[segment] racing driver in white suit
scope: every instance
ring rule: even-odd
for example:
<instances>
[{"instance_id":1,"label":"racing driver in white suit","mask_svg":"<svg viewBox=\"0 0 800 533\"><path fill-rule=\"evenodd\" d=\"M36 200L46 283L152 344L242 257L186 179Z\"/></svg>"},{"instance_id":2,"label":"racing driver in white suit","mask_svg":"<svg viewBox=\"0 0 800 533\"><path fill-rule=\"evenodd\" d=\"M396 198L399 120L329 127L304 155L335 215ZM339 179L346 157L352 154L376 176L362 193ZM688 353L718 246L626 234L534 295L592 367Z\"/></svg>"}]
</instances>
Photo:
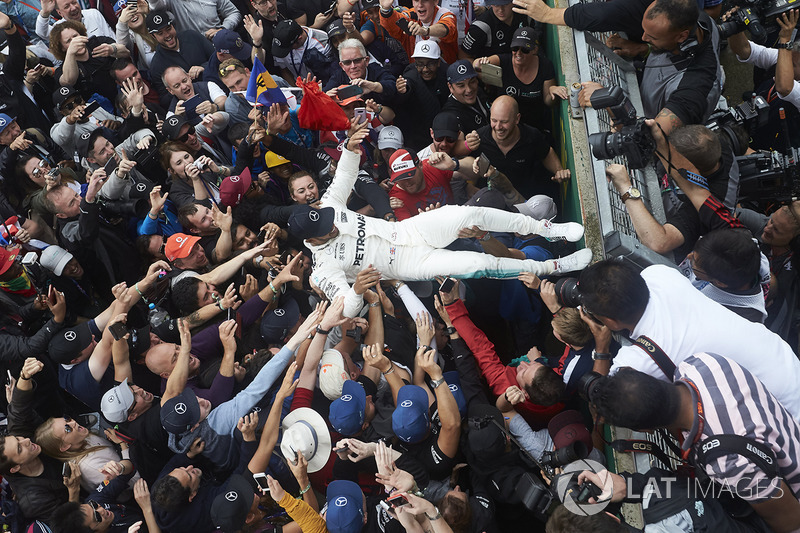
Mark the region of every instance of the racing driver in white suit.
<instances>
[{"instance_id":1,"label":"racing driver in white suit","mask_svg":"<svg viewBox=\"0 0 800 533\"><path fill-rule=\"evenodd\" d=\"M359 272L371 264L386 278L410 281L432 279L436 276L511 278L522 272L530 272L541 275L584 269L592 259L592 250L584 249L565 257L544 262L497 257L479 252L447 250L443 248L453 242L462 228L476 226L482 230L537 234L550 239L563 239L575 242L583 236L583 227L576 223L558 224L496 209L471 206L446 206L420 214L400 222L391 222L363 215L347 209L346 202L357 178L361 153L359 144L367 132L366 128L353 130L340 159L334 179L321 200L319 209L307 205L298 207L289 219L289 232L304 240L313 255L312 281L332 300L338 296L345 295L345 316L355 317L361 308L364 300L350 287Z\"/></svg>"}]
</instances>

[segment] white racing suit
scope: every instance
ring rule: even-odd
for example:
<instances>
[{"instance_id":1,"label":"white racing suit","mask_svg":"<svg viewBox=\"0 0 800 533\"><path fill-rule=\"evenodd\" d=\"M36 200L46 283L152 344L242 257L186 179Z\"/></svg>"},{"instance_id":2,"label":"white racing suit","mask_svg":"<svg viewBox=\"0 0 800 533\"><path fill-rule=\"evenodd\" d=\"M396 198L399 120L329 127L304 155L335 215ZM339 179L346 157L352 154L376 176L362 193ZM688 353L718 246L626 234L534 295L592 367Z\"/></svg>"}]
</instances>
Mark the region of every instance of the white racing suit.
<instances>
[{"instance_id":1,"label":"white racing suit","mask_svg":"<svg viewBox=\"0 0 800 533\"><path fill-rule=\"evenodd\" d=\"M490 277L495 278L514 278L521 272L532 272L538 275L546 275L553 271L553 263L497 257L485 253L442 249L457 239L459 230L475 225L484 230L533 234L539 230L540 222L526 215L489 208L469 206L445 206L399 222L392 222L362 215L347 209L346 202L357 178L360 157L344 148L333 180L320 202L321 207L331 207L335 209L334 223L340 235L317 247L306 242L313 255L312 281L332 300L338 296L345 296L344 316L355 317L363 305L362 297L356 294L350 285L360 271L372 264L387 279L397 279L409 281L432 279L436 276L449 276L457 278Z\"/></svg>"}]
</instances>

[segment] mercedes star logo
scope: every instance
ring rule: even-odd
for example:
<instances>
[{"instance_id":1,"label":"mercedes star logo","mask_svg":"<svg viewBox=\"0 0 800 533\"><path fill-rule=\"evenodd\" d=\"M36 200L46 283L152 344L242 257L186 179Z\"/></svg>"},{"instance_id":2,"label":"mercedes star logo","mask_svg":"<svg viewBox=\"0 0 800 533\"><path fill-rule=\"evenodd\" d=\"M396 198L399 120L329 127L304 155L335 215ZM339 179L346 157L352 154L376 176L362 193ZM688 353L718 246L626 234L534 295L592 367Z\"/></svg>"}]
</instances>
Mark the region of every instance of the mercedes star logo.
<instances>
[{"instance_id":1,"label":"mercedes star logo","mask_svg":"<svg viewBox=\"0 0 800 533\"><path fill-rule=\"evenodd\" d=\"M163 20L161 16L159 15L157 15L153 17L153 20L154 24L161 24L162 20Z\"/></svg>"},{"instance_id":2,"label":"mercedes star logo","mask_svg":"<svg viewBox=\"0 0 800 533\"><path fill-rule=\"evenodd\" d=\"M309 219L314 222L318 221L319 219L319 213L316 211L313 211L309 212Z\"/></svg>"},{"instance_id":3,"label":"mercedes star logo","mask_svg":"<svg viewBox=\"0 0 800 533\"><path fill-rule=\"evenodd\" d=\"M4 127L6 124L6 119L4 118L0 118L0 127Z\"/></svg>"},{"instance_id":4,"label":"mercedes star logo","mask_svg":"<svg viewBox=\"0 0 800 533\"><path fill-rule=\"evenodd\" d=\"M400 405L401 407L406 408L411 407L413 404L414 403L410 400L404 400Z\"/></svg>"},{"instance_id":5,"label":"mercedes star logo","mask_svg":"<svg viewBox=\"0 0 800 533\"><path fill-rule=\"evenodd\" d=\"M173 116L168 119L168 124L171 126L175 126L178 122L179 120L177 116Z\"/></svg>"},{"instance_id":6,"label":"mercedes star logo","mask_svg":"<svg viewBox=\"0 0 800 533\"><path fill-rule=\"evenodd\" d=\"M69 87L61 87L61 89L59 91L61 95L67 95L69 92Z\"/></svg>"},{"instance_id":7,"label":"mercedes star logo","mask_svg":"<svg viewBox=\"0 0 800 533\"><path fill-rule=\"evenodd\" d=\"M145 191L146 187L146 184L142 183L138 183L136 186L136 190L140 192L141 192Z\"/></svg>"},{"instance_id":8,"label":"mercedes star logo","mask_svg":"<svg viewBox=\"0 0 800 533\"><path fill-rule=\"evenodd\" d=\"M282 308L278 308L274 310L274 314L277 316L284 316L285 314L285 310Z\"/></svg>"},{"instance_id":9,"label":"mercedes star logo","mask_svg":"<svg viewBox=\"0 0 800 533\"><path fill-rule=\"evenodd\" d=\"M230 179L231 182L235 183L239 181L240 179L240 177L238 176L231 176Z\"/></svg>"},{"instance_id":10,"label":"mercedes star logo","mask_svg":"<svg viewBox=\"0 0 800 533\"><path fill-rule=\"evenodd\" d=\"M89 138L91 134L90 132L84 132L81 136L80 138L84 140L90 139Z\"/></svg>"},{"instance_id":11,"label":"mercedes star logo","mask_svg":"<svg viewBox=\"0 0 800 533\"><path fill-rule=\"evenodd\" d=\"M429 52L430 48L428 44L423 44L421 47L421 51L426 53Z\"/></svg>"},{"instance_id":12,"label":"mercedes star logo","mask_svg":"<svg viewBox=\"0 0 800 533\"><path fill-rule=\"evenodd\" d=\"M238 497L238 493L234 491L230 491L225 494L225 499L230 502L231 502L235 501Z\"/></svg>"},{"instance_id":13,"label":"mercedes star logo","mask_svg":"<svg viewBox=\"0 0 800 533\"><path fill-rule=\"evenodd\" d=\"M349 395L343 395L341 398L342 401L347 402L351 401L352 400L352 396L348 394Z\"/></svg>"},{"instance_id":14,"label":"mercedes star logo","mask_svg":"<svg viewBox=\"0 0 800 533\"><path fill-rule=\"evenodd\" d=\"M75 331L70 330L70 331L65 332L64 338L68 341L70 341L70 342L75 340L77 336L75 332Z\"/></svg>"},{"instance_id":15,"label":"mercedes star logo","mask_svg":"<svg viewBox=\"0 0 800 533\"><path fill-rule=\"evenodd\" d=\"M467 71L467 67L464 65L459 65L457 68L457 72L462 75L466 73Z\"/></svg>"},{"instance_id":16,"label":"mercedes star logo","mask_svg":"<svg viewBox=\"0 0 800 533\"><path fill-rule=\"evenodd\" d=\"M347 503L348 501L346 497L341 496L337 498L336 498L335 502L334 502L337 507L343 507L348 504Z\"/></svg>"},{"instance_id":17,"label":"mercedes star logo","mask_svg":"<svg viewBox=\"0 0 800 533\"><path fill-rule=\"evenodd\" d=\"M182 415L186 413L187 408L185 404L181 402L181 403L176 404L174 409L177 414Z\"/></svg>"}]
</instances>

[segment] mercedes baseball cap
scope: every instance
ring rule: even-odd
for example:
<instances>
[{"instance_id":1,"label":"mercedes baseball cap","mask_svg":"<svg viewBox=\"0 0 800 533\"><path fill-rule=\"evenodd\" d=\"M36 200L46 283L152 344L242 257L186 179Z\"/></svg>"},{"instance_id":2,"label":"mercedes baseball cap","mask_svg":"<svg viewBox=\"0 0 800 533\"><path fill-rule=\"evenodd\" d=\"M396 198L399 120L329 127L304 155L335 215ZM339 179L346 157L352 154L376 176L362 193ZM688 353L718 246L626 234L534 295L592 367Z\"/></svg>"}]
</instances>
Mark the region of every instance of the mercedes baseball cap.
<instances>
[{"instance_id":1,"label":"mercedes baseball cap","mask_svg":"<svg viewBox=\"0 0 800 533\"><path fill-rule=\"evenodd\" d=\"M0 274L2 274L9 270L14 263L21 249L17 246L12 247L14 248L0 247Z\"/></svg>"},{"instance_id":2,"label":"mercedes baseball cap","mask_svg":"<svg viewBox=\"0 0 800 533\"><path fill-rule=\"evenodd\" d=\"M455 399L461 416L465 416L467 412L467 403L460 383L460 379L458 371L450 371L443 374L444 379Z\"/></svg>"},{"instance_id":3,"label":"mercedes baseball cap","mask_svg":"<svg viewBox=\"0 0 800 533\"><path fill-rule=\"evenodd\" d=\"M592 438L585 424L583 417L578 411L572 410L566 410L553 417L548 424L548 431L553 442L556 450L566 447L577 441L582 442L590 452L593 448Z\"/></svg>"},{"instance_id":4,"label":"mercedes baseball cap","mask_svg":"<svg viewBox=\"0 0 800 533\"><path fill-rule=\"evenodd\" d=\"M397 406L392 415L392 428L396 436L405 443L416 443L421 441L429 431L428 402L428 396L424 389L416 385L404 385L397 393Z\"/></svg>"},{"instance_id":5,"label":"mercedes baseball cap","mask_svg":"<svg viewBox=\"0 0 800 533\"><path fill-rule=\"evenodd\" d=\"M327 530L331 533L360 533L363 527L364 515L364 495L359 485L352 481L346 480L335 480L328 485L326 493L327 509L325 518Z\"/></svg>"},{"instance_id":6,"label":"mercedes baseball cap","mask_svg":"<svg viewBox=\"0 0 800 533\"><path fill-rule=\"evenodd\" d=\"M394 149L396 150L402 148L404 141L402 131L396 126L384 126L380 132L378 138L378 148L382 150L385 149Z\"/></svg>"},{"instance_id":7,"label":"mercedes baseball cap","mask_svg":"<svg viewBox=\"0 0 800 533\"><path fill-rule=\"evenodd\" d=\"M289 332L297 323L300 316L300 309L295 299L288 295L284 295L279 304L279 306L266 313L261 319L260 332L263 339L267 344L280 344L284 342Z\"/></svg>"},{"instance_id":8,"label":"mercedes baseball cap","mask_svg":"<svg viewBox=\"0 0 800 533\"><path fill-rule=\"evenodd\" d=\"M53 94L53 102L56 107L60 109L64 102L65 102L72 97L77 94L79 94L75 88L68 86L62 86L57 89Z\"/></svg>"},{"instance_id":9,"label":"mercedes baseball cap","mask_svg":"<svg viewBox=\"0 0 800 533\"><path fill-rule=\"evenodd\" d=\"M513 205L520 213L529 216L538 220L549 220L557 215L557 208L553 199L548 195L534 195L523 203Z\"/></svg>"},{"instance_id":10,"label":"mercedes baseball cap","mask_svg":"<svg viewBox=\"0 0 800 533\"><path fill-rule=\"evenodd\" d=\"M425 58L437 60L441 58L441 51L437 42L429 39L430 40L421 40L416 43L412 56L412 58Z\"/></svg>"},{"instance_id":11,"label":"mercedes baseball cap","mask_svg":"<svg viewBox=\"0 0 800 533\"><path fill-rule=\"evenodd\" d=\"M500 456L505 451L506 438L502 430L492 420L503 426L504 422L503 415L494 405L472 402L469 409L469 425L467 441L472 452L487 457Z\"/></svg>"},{"instance_id":12,"label":"mercedes baseball cap","mask_svg":"<svg viewBox=\"0 0 800 533\"><path fill-rule=\"evenodd\" d=\"M162 126L162 134L169 140L175 140L179 138L181 130L184 124L189 124L185 117L182 115L172 115L165 120Z\"/></svg>"},{"instance_id":13,"label":"mercedes baseball cap","mask_svg":"<svg viewBox=\"0 0 800 533\"><path fill-rule=\"evenodd\" d=\"M293 46L300 36L303 30L294 20L289 19L280 21L273 30L272 53L274 57L282 58L287 56L291 51Z\"/></svg>"},{"instance_id":14,"label":"mercedes baseball cap","mask_svg":"<svg viewBox=\"0 0 800 533\"><path fill-rule=\"evenodd\" d=\"M405 149L397 149L392 155L389 160L390 180L392 184L402 180L411 178L415 175L419 161L416 155Z\"/></svg>"},{"instance_id":15,"label":"mercedes baseball cap","mask_svg":"<svg viewBox=\"0 0 800 533\"><path fill-rule=\"evenodd\" d=\"M186 388L178 395L166 401L160 411L161 423L165 430L172 434L181 435L189 431L200 419L201 413L200 406L195 393L192 389Z\"/></svg>"},{"instance_id":16,"label":"mercedes baseball cap","mask_svg":"<svg viewBox=\"0 0 800 533\"><path fill-rule=\"evenodd\" d=\"M16 120L16 117L12 117L4 113L0 113L0 133L2 133L12 122Z\"/></svg>"},{"instance_id":17,"label":"mercedes baseball cap","mask_svg":"<svg viewBox=\"0 0 800 533\"><path fill-rule=\"evenodd\" d=\"M165 255L168 261L172 262L177 259L181 259L187 257L196 243L201 240L199 236L191 236L181 233L175 233L168 238L165 247Z\"/></svg>"},{"instance_id":18,"label":"mercedes baseball cap","mask_svg":"<svg viewBox=\"0 0 800 533\"><path fill-rule=\"evenodd\" d=\"M217 53L228 54L241 61L249 60L252 48L250 44L245 43L237 33L229 29L223 28L216 33L213 38L213 45Z\"/></svg>"},{"instance_id":19,"label":"mercedes baseball cap","mask_svg":"<svg viewBox=\"0 0 800 533\"><path fill-rule=\"evenodd\" d=\"M165 10L157 10L149 12L146 18L146 28L149 33L155 33L164 28L173 25L173 17L171 13Z\"/></svg>"},{"instance_id":20,"label":"mercedes baseball cap","mask_svg":"<svg viewBox=\"0 0 800 533\"><path fill-rule=\"evenodd\" d=\"M93 338L89 322L85 322L61 331L55 334L49 343L48 348L48 354L51 360L59 364L68 364L74 359L79 356L81 352L89 346Z\"/></svg>"},{"instance_id":21,"label":"mercedes baseball cap","mask_svg":"<svg viewBox=\"0 0 800 533\"><path fill-rule=\"evenodd\" d=\"M375 7L380 7L380 0L361 0L361 8L364 10L369 9Z\"/></svg>"},{"instance_id":22,"label":"mercedes baseball cap","mask_svg":"<svg viewBox=\"0 0 800 533\"><path fill-rule=\"evenodd\" d=\"M112 388L103 395L101 402L101 411L104 417L111 423L119 423L123 422L127 419L129 410L135 404L135 398L132 390L128 383L128 379L126 377L122 383Z\"/></svg>"},{"instance_id":23,"label":"mercedes baseball cap","mask_svg":"<svg viewBox=\"0 0 800 533\"><path fill-rule=\"evenodd\" d=\"M57 276L61 276L65 267L74 256L62 247L55 245L50 245L42 251L39 260L40 264L46 269L51 271Z\"/></svg>"},{"instance_id":24,"label":"mercedes baseball cap","mask_svg":"<svg viewBox=\"0 0 800 533\"><path fill-rule=\"evenodd\" d=\"M538 43L538 36L536 31L530 27L522 27L515 30L510 43L510 48L515 48L519 47L529 51L534 49Z\"/></svg>"},{"instance_id":25,"label":"mercedes baseball cap","mask_svg":"<svg viewBox=\"0 0 800 533\"><path fill-rule=\"evenodd\" d=\"M294 210L288 221L288 228L290 233L296 237L303 240L326 235L332 231L335 218L335 210L331 207L316 208L309 205L297 205Z\"/></svg>"},{"instance_id":26,"label":"mercedes baseball cap","mask_svg":"<svg viewBox=\"0 0 800 533\"><path fill-rule=\"evenodd\" d=\"M252 184L252 178L249 168L246 167L238 176L228 176L222 182L219 187L220 202L226 206L236 207L242 200Z\"/></svg>"},{"instance_id":27,"label":"mercedes baseball cap","mask_svg":"<svg viewBox=\"0 0 800 533\"><path fill-rule=\"evenodd\" d=\"M458 139L460 131L458 119L455 114L448 112L441 112L434 117L432 124L434 138L449 137L453 139Z\"/></svg>"},{"instance_id":28,"label":"mercedes baseball cap","mask_svg":"<svg viewBox=\"0 0 800 533\"><path fill-rule=\"evenodd\" d=\"M75 142L75 147L77 152L80 157L86 157L96 141L98 137L102 136L105 137L103 130L103 128L97 128L91 131L86 131L81 134Z\"/></svg>"},{"instance_id":29,"label":"mercedes baseball cap","mask_svg":"<svg viewBox=\"0 0 800 533\"><path fill-rule=\"evenodd\" d=\"M447 82L453 84L472 78L477 77L477 73L474 69L472 64L469 60L461 59L450 65L447 70Z\"/></svg>"},{"instance_id":30,"label":"mercedes baseball cap","mask_svg":"<svg viewBox=\"0 0 800 533\"><path fill-rule=\"evenodd\" d=\"M326 31L329 39L341 35L345 35L347 32L341 19L337 19L332 22L327 26Z\"/></svg>"},{"instance_id":31,"label":"mercedes baseball cap","mask_svg":"<svg viewBox=\"0 0 800 533\"><path fill-rule=\"evenodd\" d=\"M343 384L341 397L335 400L331 403L328 417L332 428L343 436L351 436L357 434L362 428L366 414L366 393L363 386L358 381L348 380Z\"/></svg>"},{"instance_id":32,"label":"mercedes baseball cap","mask_svg":"<svg viewBox=\"0 0 800 533\"><path fill-rule=\"evenodd\" d=\"M251 484L241 474L233 474L228 480L224 491L220 492L211 504L210 515L213 524L222 531L232 533L240 530L244 527L247 516L253 504L255 493Z\"/></svg>"}]
</instances>

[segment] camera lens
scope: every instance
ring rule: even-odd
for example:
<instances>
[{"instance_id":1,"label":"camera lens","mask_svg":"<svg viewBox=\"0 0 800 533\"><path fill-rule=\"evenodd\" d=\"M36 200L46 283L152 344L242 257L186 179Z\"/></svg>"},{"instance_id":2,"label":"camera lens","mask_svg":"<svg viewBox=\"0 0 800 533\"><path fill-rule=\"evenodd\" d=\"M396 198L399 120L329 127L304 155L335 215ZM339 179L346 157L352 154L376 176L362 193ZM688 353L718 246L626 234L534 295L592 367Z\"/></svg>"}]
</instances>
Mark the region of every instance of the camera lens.
<instances>
[{"instance_id":1,"label":"camera lens","mask_svg":"<svg viewBox=\"0 0 800 533\"><path fill-rule=\"evenodd\" d=\"M577 278L568 277L566 278L561 278L556 281L554 287L556 297L560 305L574 308L580 306L581 296Z\"/></svg>"},{"instance_id":2,"label":"camera lens","mask_svg":"<svg viewBox=\"0 0 800 533\"><path fill-rule=\"evenodd\" d=\"M593 397L599 384L599 380L604 377L604 376L596 372L591 371L584 374L579 380L577 387L580 395L586 400L591 403L595 403Z\"/></svg>"}]
</instances>

